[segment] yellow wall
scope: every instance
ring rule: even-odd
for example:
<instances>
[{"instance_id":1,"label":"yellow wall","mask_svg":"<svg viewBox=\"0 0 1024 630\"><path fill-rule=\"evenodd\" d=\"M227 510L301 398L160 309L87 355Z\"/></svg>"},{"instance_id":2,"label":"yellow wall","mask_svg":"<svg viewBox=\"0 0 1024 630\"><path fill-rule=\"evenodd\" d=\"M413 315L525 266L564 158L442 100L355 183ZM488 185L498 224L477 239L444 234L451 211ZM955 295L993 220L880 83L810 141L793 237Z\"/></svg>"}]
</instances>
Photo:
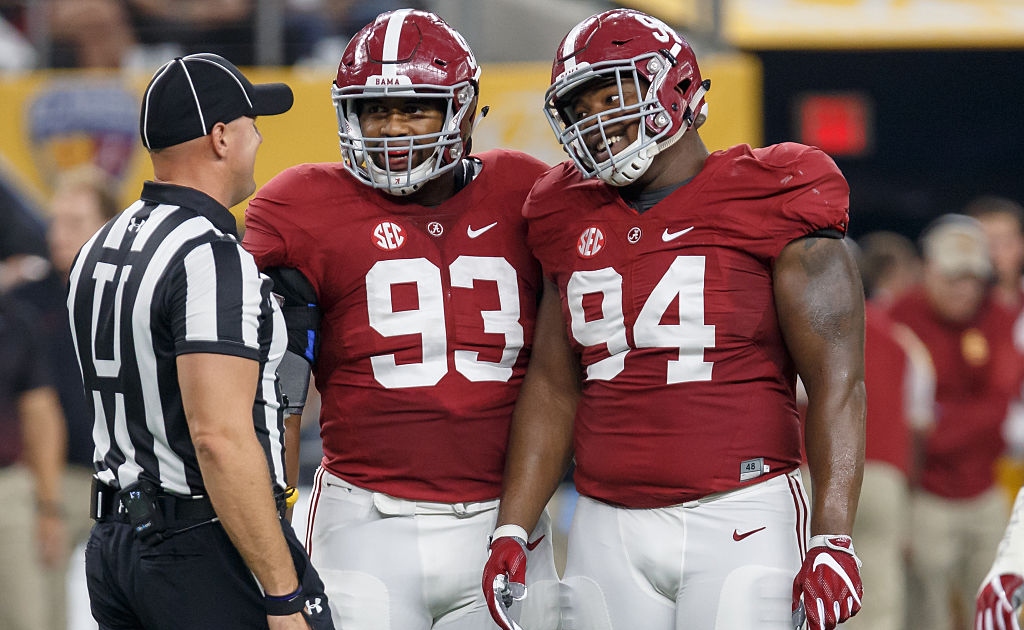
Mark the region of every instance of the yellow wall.
<instances>
[{"instance_id":1,"label":"yellow wall","mask_svg":"<svg viewBox=\"0 0 1024 630\"><path fill-rule=\"evenodd\" d=\"M1024 4L1019 0L722 0L722 35L731 45L747 49L800 48L845 49L973 48L1024 47Z\"/></svg>"},{"instance_id":2,"label":"yellow wall","mask_svg":"<svg viewBox=\"0 0 1024 630\"><path fill-rule=\"evenodd\" d=\"M91 145L86 137L45 144L31 142L27 119L29 107L40 94L54 88L99 85L119 85L139 99L150 77L58 72L44 72L12 78L0 78L0 168L11 173L27 187L29 193L43 203L49 191L48 174L90 157ZM330 99L331 71L298 69L258 69L245 71L254 82L283 81L291 85L295 94L295 105L286 115L261 119L258 123L265 139L258 158L256 178L260 185L285 168L303 162L338 161L336 116ZM483 67L480 105L490 105L489 115L480 122L474 135L474 151L500 146L526 151L552 164L564 158L542 113L543 94L548 84L550 67L547 63L530 64L490 64ZM714 82L707 100L710 108L709 120L700 133L712 150L743 142L759 145L762 136L760 67L753 57L737 55L710 55L702 61L702 74ZM125 205L136 198L141 181L152 176L151 168L136 134L134 142L135 151L124 174L121 192ZM138 128L136 108L124 125ZM240 214L243 205L233 209Z\"/></svg>"}]
</instances>

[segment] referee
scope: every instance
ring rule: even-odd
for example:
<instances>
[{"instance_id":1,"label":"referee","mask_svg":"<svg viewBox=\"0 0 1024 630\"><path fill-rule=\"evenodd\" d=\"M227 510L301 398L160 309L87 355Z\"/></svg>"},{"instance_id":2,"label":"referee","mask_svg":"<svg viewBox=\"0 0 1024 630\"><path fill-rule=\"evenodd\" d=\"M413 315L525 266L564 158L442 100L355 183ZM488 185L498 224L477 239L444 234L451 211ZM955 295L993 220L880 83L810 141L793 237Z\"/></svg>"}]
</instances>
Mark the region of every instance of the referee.
<instances>
[{"instance_id":1,"label":"referee","mask_svg":"<svg viewBox=\"0 0 1024 630\"><path fill-rule=\"evenodd\" d=\"M68 301L72 332L95 428L93 528L85 555L92 614L102 629L176 629L333 628L322 584L283 513L287 502L283 421L275 371L288 343L281 310L271 294L271 282L259 274L251 256L239 246L234 218L228 209L253 193L255 154L262 140L254 118L286 112L294 98L285 84L252 85L229 61L212 54L195 54L169 61L152 78L142 100L140 132L153 164L154 180L145 182L140 199L100 229L82 249L71 271Z\"/></svg>"}]
</instances>

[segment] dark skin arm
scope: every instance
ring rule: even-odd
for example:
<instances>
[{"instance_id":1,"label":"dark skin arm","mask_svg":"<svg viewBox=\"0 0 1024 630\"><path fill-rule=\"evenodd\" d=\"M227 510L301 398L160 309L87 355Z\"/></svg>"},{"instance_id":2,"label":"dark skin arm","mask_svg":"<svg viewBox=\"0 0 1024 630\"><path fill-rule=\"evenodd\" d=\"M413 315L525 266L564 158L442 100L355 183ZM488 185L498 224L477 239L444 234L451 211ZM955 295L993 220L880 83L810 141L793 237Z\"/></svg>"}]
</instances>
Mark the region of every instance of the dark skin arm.
<instances>
[{"instance_id":1,"label":"dark skin arm","mask_svg":"<svg viewBox=\"0 0 1024 630\"><path fill-rule=\"evenodd\" d=\"M811 478L812 505L811 516L811 534L851 534L863 473L866 400L864 381L864 313L863 290L856 265L846 244L838 239L807 237L790 243L778 257L773 275L775 303L784 339L808 394L808 405L805 427L805 446Z\"/></svg>"},{"instance_id":2,"label":"dark skin arm","mask_svg":"<svg viewBox=\"0 0 1024 630\"><path fill-rule=\"evenodd\" d=\"M529 532L533 530L548 501L555 491L568 468L572 455L573 422L580 390L578 361L572 350L567 337L556 286L545 279L544 291L539 308L531 360L514 412L507 455L503 492L497 521L498 525L517 524Z\"/></svg>"},{"instance_id":3,"label":"dark skin arm","mask_svg":"<svg viewBox=\"0 0 1024 630\"><path fill-rule=\"evenodd\" d=\"M285 431L285 466L287 482L290 486L297 486L300 470L301 414L293 414L285 417L284 421ZM288 507L285 513L286 520L292 522L293 507Z\"/></svg>"}]
</instances>

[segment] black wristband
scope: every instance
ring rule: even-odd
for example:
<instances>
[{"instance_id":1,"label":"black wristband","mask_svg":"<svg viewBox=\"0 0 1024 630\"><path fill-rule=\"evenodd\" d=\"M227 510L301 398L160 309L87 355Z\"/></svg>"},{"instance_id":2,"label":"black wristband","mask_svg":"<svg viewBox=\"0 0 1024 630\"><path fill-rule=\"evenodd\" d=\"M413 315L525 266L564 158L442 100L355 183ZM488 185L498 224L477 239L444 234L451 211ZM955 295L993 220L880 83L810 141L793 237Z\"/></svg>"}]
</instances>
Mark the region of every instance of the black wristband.
<instances>
[{"instance_id":1,"label":"black wristband","mask_svg":"<svg viewBox=\"0 0 1024 630\"><path fill-rule=\"evenodd\" d=\"M301 584L293 593L282 596L278 596L264 595L264 604L267 615L274 616L289 616L304 610L305 606L305 601Z\"/></svg>"}]
</instances>

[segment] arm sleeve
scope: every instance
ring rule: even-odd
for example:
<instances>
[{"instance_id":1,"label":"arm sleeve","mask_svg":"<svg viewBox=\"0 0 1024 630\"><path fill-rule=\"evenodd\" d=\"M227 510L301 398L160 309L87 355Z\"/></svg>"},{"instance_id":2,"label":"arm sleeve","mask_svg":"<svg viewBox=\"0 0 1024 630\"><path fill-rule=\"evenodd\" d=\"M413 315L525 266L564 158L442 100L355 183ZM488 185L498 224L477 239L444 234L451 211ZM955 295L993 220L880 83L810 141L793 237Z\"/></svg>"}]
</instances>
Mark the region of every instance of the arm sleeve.
<instances>
[{"instance_id":1,"label":"arm sleeve","mask_svg":"<svg viewBox=\"0 0 1024 630\"><path fill-rule=\"evenodd\" d=\"M320 314L316 292L304 275L298 270L281 267L271 267L264 272L274 281L273 292L280 300L288 334L288 344L287 351L278 370L282 391L286 399L285 415L302 413L308 390L311 366L318 356L320 333Z\"/></svg>"},{"instance_id":2,"label":"arm sleeve","mask_svg":"<svg viewBox=\"0 0 1024 630\"><path fill-rule=\"evenodd\" d=\"M311 364L316 360L319 348L319 337L320 315L317 295L312 285L299 270L281 267L271 267L264 271L274 282L273 293L279 296L288 331L288 351L297 354Z\"/></svg>"}]
</instances>

